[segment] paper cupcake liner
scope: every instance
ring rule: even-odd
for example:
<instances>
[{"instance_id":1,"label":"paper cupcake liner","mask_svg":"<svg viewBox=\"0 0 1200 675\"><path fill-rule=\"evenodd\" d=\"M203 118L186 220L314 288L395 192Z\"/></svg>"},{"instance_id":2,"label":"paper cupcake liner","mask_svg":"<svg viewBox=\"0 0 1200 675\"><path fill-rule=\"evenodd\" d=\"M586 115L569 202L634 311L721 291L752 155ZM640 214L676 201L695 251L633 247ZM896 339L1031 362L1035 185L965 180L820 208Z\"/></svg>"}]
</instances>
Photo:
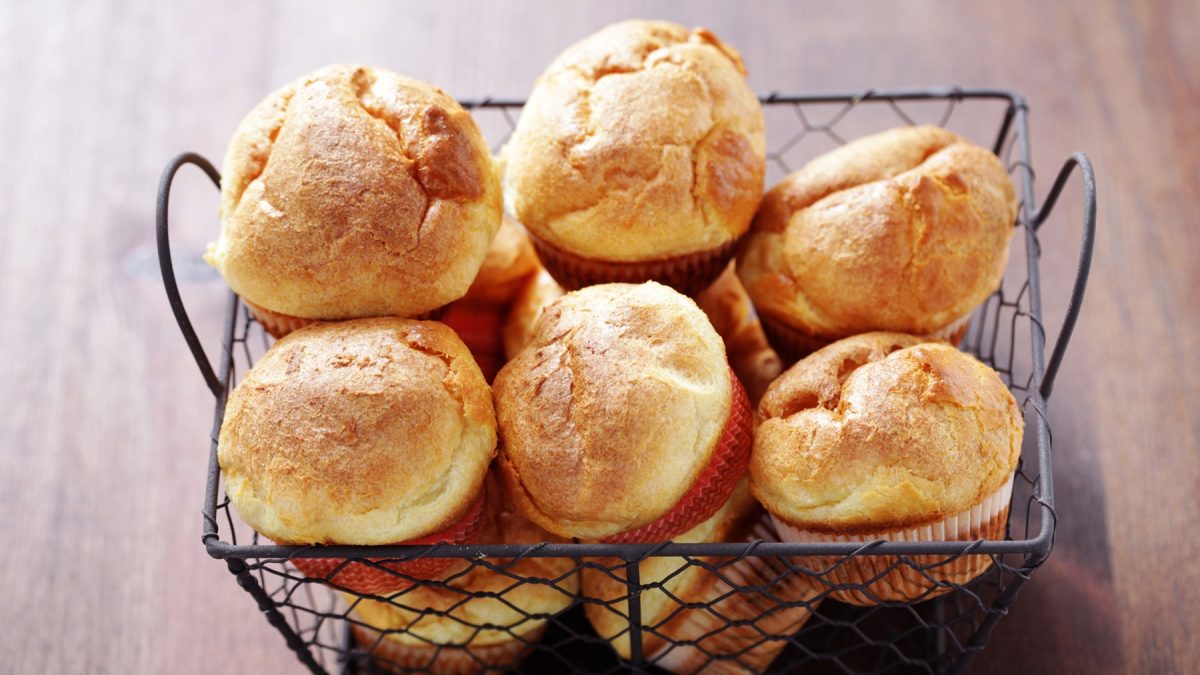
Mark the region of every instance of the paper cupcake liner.
<instances>
[{"instance_id":1,"label":"paper cupcake liner","mask_svg":"<svg viewBox=\"0 0 1200 675\"><path fill-rule=\"evenodd\" d=\"M815 606L818 593L811 578L801 573L792 573L784 561L774 557L749 557L719 569L728 582L719 578L705 594L703 602L710 603L719 616L704 608L683 610L659 630L673 641L697 641L696 645L667 644L648 659L653 664L675 674L764 672L788 643L781 638L796 633L811 616L811 608L803 606L781 606L780 602L810 601ZM755 522L745 540L778 541L778 536L764 513ZM766 593L743 590L749 587L766 588ZM753 624L732 625L745 621Z\"/></svg>"},{"instance_id":2,"label":"paper cupcake liner","mask_svg":"<svg viewBox=\"0 0 1200 675\"><path fill-rule=\"evenodd\" d=\"M440 321L448 311L449 305L443 305L443 306L436 308L409 318L416 320L427 321Z\"/></svg>"},{"instance_id":3,"label":"paper cupcake liner","mask_svg":"<svg viewBox=\"0 0 1200 675\"><path fill-rule=\"evenodd\" d=\"M831 340L810 335L764 313L760 313L759 318L765 335L769 344L779 357L785 369L796 362L832 342Z\"/></svg>"},{"instance_id":4,"label":"paper cupcake liner","mask_svg":"<svg viewBox=\"0 0 1200 675\"><path fill-rule=\"evenodd\" d=\"M402 673L417 670L445 675L476 675L482 673L503 673L513 670L528 656L547 628L544 623L540 626L523 635L521 639L514 638L505 642L483 645L450 646L427 644L414 644L402 642L388 634L382 634L377 630L359 625L352 625L352 630L360 646L369 650L376 666L385 672Z\"/></svg>"},{"instance_id":5,"label":"paper cupcake liner","mask_svg":"<svg viewBox=\"0 0 1200 675\"><path fill-rule=\"evenodd\" d=\"M877 605L881 601L925 601L954 589L946 584L962 585L983 574L993 563L988 555L961 555L945 563L947 556L910 556L912 562L923 569L915 569L894 556L862 555L852 557L839 564L843 557L814 557L796 561L810 568L831 569L825 576L826 585L852 585L859 588L832 590L829 596L847 603L866 606ZM905 529L849 535L832 534L799 529L772 515L782 540L792 542L868 542L878 540L910 542L996 540L1004 540L1014 476L1010 476L1003 486L966 511L932 524Z\"/></svg>"},{"instance_id":6,"label":"paper cupcake liner","mask_svg":"<svg viewBox=\"0 0 1200 675\"><path fill-rule=\"evenodd\" d=\"M290 561L305 576L312 579L327 580L331 583L359 594L383 596L406 589L414 583L404 576L420 579L431 579L451 576L469 566L469 562L446 558L427 558L401 562L384 562L374 559L370 560L384 569L358 562L350 562L334 574L345 559L332 558L324 559L309 558L305 559L297 558Z\"/></svg>"},{"instance_id":7,"label":"paper cupcake liner","mask_svg":"<svg viewBox=\"0 0 1200 675\"><path fill-rule=\"evenodd\" d=\"M505 362L503 341L501 333L504 321L504 313L497 307L479 303L458 301L449 305L441 320L455 331L470 351L488 383L492 382L496 374Z\"/></svg>"},{"instance_id":8,"label":"paper cupcake liner","mask_svg":"<svg viewBox=\"0 0 1200 675\"><path fill-rule=\"evenodd\" d=\"M269 310L242 298L247 307L256 320L266 332L276 339L280 339L290 333L303 327L322 320L301 318ZM443 306L412 318L419 320L438 320L445 312L447 307Z\"/></svg>"},{"instance_id":9,"label":"paper cupcake liner","mask_svg":"<svg viewBox=\"0 0 1200 675\"><path fill-rule=\"evenodd\" d=\"M316 322L318 320L300 318L272 311L255 304L243 298L244 302L257 322L261 325L266 332L277 339L281 338L294 331Z\"/></svg>"},{"instance_id":10,"label":"paper cupcake liner","mask_svg":"<svg viewBox=\"0 0 1200 675\"><path fill-rule=\"evenodd\" d=\"M295 558L290 561L307 578L326 580L340 587L360 594L381 596L406 589L414 583L407 578L431 579L449 576L468 567L471 561L451 558L424 558L395 562L384 562L385 559L369 559L379 567L353 561L345 564L346 558ZM440 543L467 543L478 541L485 519L485 490L481 490L469 511L448 529L403 543L414 545L430 545Z\"/></svg>"},{"instance_id":11,"label":"paper cupcake liner","mask_svg":"<svg viewBox=\"0 0 1200 675\"><path fill-rule=\"evenodd\" d=\"M530 237L541 262L554 279L567 290L575 290L591 285L616 282L639 283L652 280L671 287L686 295L695 295L713 283L722 272L734 253L738 240L734 239L713 249L655 260L626 262L590 259L560 249L531 233Z\"/></svg>"},{"instance_id":12,"label":"paper cupcake liner","mask_svg":"<svg viewBox=\"0 0 1200 675\"><path fill-rule=\"evenodd\" d=\"M759 318L768 342L778 355L786 367L838 340L810 335L766 314L760 314ZM955 346L959 345L970 326L971 312L945 327L923 336L930 339L944 340Z\"/></svg>"},{"instance_id":13,"label":"paper cupcake liner","mask_svg":"<svg viewBox=\"0 0 1200 675\"><path fill-rule=\"evenodd\" d=\"M709 518L723 506L733 492L739 480L746 472L752 447L752 413L746 393L735 373L730 369L731 384L733 391L730 416L718 441L711 460L682 498L663 516L637 529L621 533L605 539L605 543L641 543L666 541L693 528Z\"/></svg>"}]
</instances>

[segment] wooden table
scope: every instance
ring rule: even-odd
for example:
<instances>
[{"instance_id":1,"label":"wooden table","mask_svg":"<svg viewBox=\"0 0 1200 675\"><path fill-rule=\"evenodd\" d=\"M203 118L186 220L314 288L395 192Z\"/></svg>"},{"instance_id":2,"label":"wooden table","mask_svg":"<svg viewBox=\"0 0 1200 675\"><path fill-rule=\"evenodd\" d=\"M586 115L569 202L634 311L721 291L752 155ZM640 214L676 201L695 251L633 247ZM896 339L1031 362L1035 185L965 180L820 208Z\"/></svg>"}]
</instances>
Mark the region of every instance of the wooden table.
<instances>
[{"instance_id":1,"label":"wooden table","mask_svg":"<svg viewBox=\"0 0 1200 675\"><path fill-rule=\"evenodd\" d=\"M1101 230L1086 307L1052 401L1059 521L1057 547L974 666L978 672L1163 672L1193 668L1200 659L1200 542L1191 528L1200 503L1200 355L1200 195L1200 13L1191 2L948 3L762 4L740 7L710 1L678 6L611 0L586 6L544 2L357 4L261 2L5 3L0 12L0 183L4 244L0 249L0 346L0 424L5 440L0 459L0 575L10 588L0 608L0 669L26 673L97 672L287 672L299 666L225 569L202 552L198 528L212 402L167 311L154 257L151 203L164 160L185 148L218 158L238 119L264 94L292 77L329 62L355 61L384 66L438 83L459 97L523 96L545 63L570 42L615 19L648 14L707 26L742 50L756 89L818 90L938 84L1009 87L1027 94L1041 191L1070 150L1088 150L1098 168ZM217 230L215 195L198 177L183 182L176 196L174 230L186 300L212 353L218 332L224 285L197 258ZM1077 220L1044 232L1045 293L1051 327L1061 318L1077 247ZM1062 203L1076 209L1078 189L1071 188Z\"/></svg>"}]
</instances>

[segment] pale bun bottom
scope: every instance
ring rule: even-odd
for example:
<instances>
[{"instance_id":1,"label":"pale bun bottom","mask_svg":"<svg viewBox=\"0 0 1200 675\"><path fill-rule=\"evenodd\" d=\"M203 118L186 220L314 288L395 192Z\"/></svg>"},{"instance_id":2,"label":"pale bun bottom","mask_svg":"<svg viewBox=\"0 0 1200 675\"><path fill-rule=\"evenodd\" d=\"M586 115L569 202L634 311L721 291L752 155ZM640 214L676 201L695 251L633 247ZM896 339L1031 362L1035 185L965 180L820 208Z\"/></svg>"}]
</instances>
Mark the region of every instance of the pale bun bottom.
<instances>
[{"instance_id":1,"label":"pale bun bottom","mask_svg":"<svg viewBox=\"0 0 1200 675\"><path fill-rule=\"evenodd\" d=\"M704 602L711 603L711 607L682 610L658 630L675 642L688 641L695 645L666 644L647 659L651 664L677 674L712 673L756 673L765 671L809 618L820 601L812 580L805 574L793 571L785 561L775 557L748 557L719 569L719 576L704 595ZM777 541L778 537L768 516L762 514L754 523L745 540Z\"/></svg>"},{"instance_id":2,"label":"pale bun bottom","mask_svg":"<svg viewBox=\"0 0 1200 675\"><path fill-rule=\"evenodd\" d=\"M546 629L544 624L519 637L500 643L484 645L451 646L428 644L411 644L400 641L369 627L353 625L352 630L359 645L370 652L376 666L384 672L405 673L415 670L443 675L469 675L502 673L514 670L532 651Z\"/></svg>"}]
</instances>

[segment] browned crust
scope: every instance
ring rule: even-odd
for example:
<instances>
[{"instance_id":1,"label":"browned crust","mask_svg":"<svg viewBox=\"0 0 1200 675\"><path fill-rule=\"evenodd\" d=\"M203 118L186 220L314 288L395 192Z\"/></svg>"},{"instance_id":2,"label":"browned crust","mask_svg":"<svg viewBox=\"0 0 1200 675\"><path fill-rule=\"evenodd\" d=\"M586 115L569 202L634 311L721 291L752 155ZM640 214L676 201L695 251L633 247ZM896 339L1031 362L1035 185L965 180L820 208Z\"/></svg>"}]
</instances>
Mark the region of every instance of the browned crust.
<instances>
[{"instance_id":1,"label":"browned crust","mask_svg":"<svg viewBox=\"0 0 1200 675\"><path fill-rule=\"evenodd\" d=\"M317 71L268 96L242 121L228 149L223 168L221 237L206 256L236 292L263 308L300 318L335 319L382 315L415 316L462 296L473 279L501 217L499 182L488 149L471 115L437 87L383 70L338 64Z\"/></svg>"},{"instance_id":2,"label":"browned crust","mask_svg":"<svg viewBox=\"0 0 1200 675\"><path fill-rule=\"evenodd\" d=\"M995 371L951 346L901 334L869 333L833 343L796 364L773 383L760 403L751 470L754 493L773 516L797 528L823 533L851 535L893 530L933 523L971 508L1005 484L1019 461L1023 424L1021 409Z\"/></svg>"},{"instance_id":3,"label":"browned crust","mask_svg":"<svg viewBox=\"0 0 1200 675\"><path fill-rule=\"evenodd\" d=\"M759 313L825 342L874 329L930 335L966 315L999 286L1005 267L1016 213L1015 191L1001 161L993 154L937 127L905 127L866 137L813 160L768 191L738 254L738 272Z\"/></svg>"},{"instance_id":4,"label":"browned crust","mask_svg":"<svg viewBox=\"0 0 1200 675\"><path fill-rule=\"evenodd\" d=\"M528 99L514 134L504 152L506 201L529 230L560 249L601 261L641 261L717 248L744 233L761 197L766 160L762 107L746 81L744 67L736 51L705 29L689 29L667 22L625 21L607 27L565 50L540 77Z\"/></svg>"},{"instance_id":5,"label":"browned crust","mask_svg":"<svg viewBox=\"0 0 1200 675\"><path fill-rule=\"evenodd\" d=\"M227 493L246 522L273 541L296 543L388 544L421 537L451 525L475 499L495 450L496 434L490 391L466 346L443 324L391 318L308 325L279 341L259 360L230 396L219 438L219 457Z\"/></svg>"}]
</instances>

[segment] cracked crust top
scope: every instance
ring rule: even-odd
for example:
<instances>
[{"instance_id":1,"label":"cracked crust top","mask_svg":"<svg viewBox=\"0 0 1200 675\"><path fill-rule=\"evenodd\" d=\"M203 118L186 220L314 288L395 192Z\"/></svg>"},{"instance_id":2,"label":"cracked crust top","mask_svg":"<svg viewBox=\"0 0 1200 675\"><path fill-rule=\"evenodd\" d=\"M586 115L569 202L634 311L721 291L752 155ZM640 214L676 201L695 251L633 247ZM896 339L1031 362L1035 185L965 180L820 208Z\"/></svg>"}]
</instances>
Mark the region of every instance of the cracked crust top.
<instances>
[{"instance_id":1,"label":"cracked crust top","mask_svg":"<svg viewBox=\"0 0 1200 675\"><path fill-rule=\"evenodd\" d=\"M496 425L489 389L470 353L453 331L440 323L388 318L308 325L277 342L252 368L230 397L220 433L218 454L227 493L243 519L257 531L278 543L378 545L403 542L440 531L454 523L476 498L496 449Z\"/></svg>"},{"instance_id":2,"label":"cracked crust top","mask_svg":"<svg viewBox=\"0 0 1200 675\"><path fill-rule=\"evenodd\" d=\"M1024 423L1017 402L995 371L952 346L897 333L867 333L835 342L797 363L770 386L761 403L750 466L754 495L775 516L801 529L847 535L894 530L926 524L966 511L1003 486L1017 468Z\"/></svg>"},{"instance_id":3,"label":"cracked crust top","mask_svg":"<svg viewBox=\"0 0 1200 675\"><path fill-rule=\"evenodd\" d=\"M744 66L737 52L704 29L689 30L671 23L633 20L611 25L567 49L548 67L531 92L513 136L504 150L506 203L533 234L570 253L607 261L643 261L714 249L744 234L762 195L765 166L764 120L760 103L746 82Z\"/></svg>"},{"instance_id":4,"label":"cracked crust top","mask_svg":"<svg viewBox=\"0 0 1200 675\"><path fill-rule=\"evenodd\" d=\"M437 87L382 70L335 64L297 80L264 99L240 124L228 148L223 168L220 240L210 246L206 259L223 274L231 288L255 304L280 313L303 318L336 319L383 315L412 316L434 309L462 296L473 281L501 219L500 183L484 140L470 114Z\"/></svg>"},{"instance_id":5,"label":"cracked crust top","mask_svg":"<svg viewBox=\"0 0 1200 675\"><path fill-rule=\"evenodd\" d=\"M1015 192L1003 165L994 154L938 127L904 127L865 137L815 159L768 191L737 257L737 271L758 311L808 334L831 340L874 329L930 335L963 317L999 287L1006 263L1016 212Z\"/></svg>"},{"instance_id":6,"label":"cracked crust top","mask_svg":"<svg viewBox=\"0 0 1200 675\"><path fill-rule=\"evenodd\" d=\"M498 467L517 508L529 519L559 536L598 539L640 527L662 516L684 496L711 458L731 411L732 400L731 377L722 341L695 302L669 288L652 282L637 285L611 284L592 286L563 296L544 310L528 346L498 373L493 387L502 442Z\"/></svg>"}]
</instances>

